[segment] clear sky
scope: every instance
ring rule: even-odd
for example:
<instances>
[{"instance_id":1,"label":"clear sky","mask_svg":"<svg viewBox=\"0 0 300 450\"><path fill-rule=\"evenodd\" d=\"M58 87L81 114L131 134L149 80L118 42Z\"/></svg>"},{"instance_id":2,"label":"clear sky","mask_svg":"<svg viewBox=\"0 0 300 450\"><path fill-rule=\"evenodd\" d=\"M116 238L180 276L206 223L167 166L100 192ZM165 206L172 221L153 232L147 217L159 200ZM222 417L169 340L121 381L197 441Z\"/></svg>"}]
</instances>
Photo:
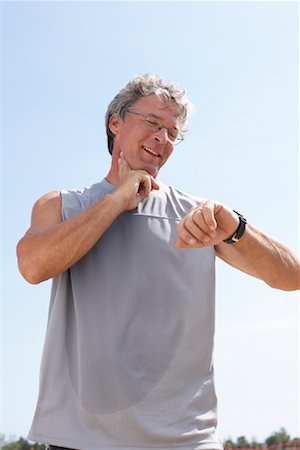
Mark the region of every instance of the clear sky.
<instances>
[{"instance_id":1,"label":"clear sky","mask_svg":"<svg viewBox=\"0 0 300 450\"><path fill-rule=\"evenodd\" d=\"M298 97L298 54L299 18L297 2L113 2L25 2L3 1L2 6L3 41L2 144L3 172L3 278L2 299L3 321L3 411L2 432L8 435L26 435L31 423L37 395L39 365L47 318L50 281L33 287L21 278L16 268L15 245L29 225L32 206L42 194L57 189L82 187L92 184L106 175L111 160L106 148L104 116L108 102L132 77L147 72L160 74L184 87L195 108L186 140L175 151L160 175L161 180L191 194L219 200L244 214L250 222L282 240L298 253ZM215 352L216 387L219 400L219 433L222 439L243 435L263 440L283 425L293 438L299 435L298 294L273 290L262 282L217 262L217 310Z\"/></svg>"}]
</instances>

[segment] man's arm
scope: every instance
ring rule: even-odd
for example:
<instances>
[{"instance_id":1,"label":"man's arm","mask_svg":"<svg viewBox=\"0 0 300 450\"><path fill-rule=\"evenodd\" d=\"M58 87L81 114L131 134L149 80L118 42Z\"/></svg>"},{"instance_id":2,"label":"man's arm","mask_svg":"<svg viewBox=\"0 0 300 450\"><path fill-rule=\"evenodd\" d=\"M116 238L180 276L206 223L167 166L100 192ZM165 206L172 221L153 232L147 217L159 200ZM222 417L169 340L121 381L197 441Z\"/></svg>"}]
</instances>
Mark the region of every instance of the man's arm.
<instances>
[{"instance_id":1,"label":"man's arm","mask_svg":"<svg viewBox=\"0 0 300 450\"><path fill-rule=\"evenodd\" d=\"M223 242L215 246L216 251L216 255L232 266L247 273L263 280L272 287L284 290L295 290L300 289L300 274L299 263L296 257L288 247L274 238L257 229L252 224L247 224L245 233L241 239L237 243L229 245Z\"/></svg>"},{"instance_id":2,"label":"man's arm","mask_svg":"<svg viewBox=\"0 0 300 450\"><path fill-rule=\"evenodd\" d=\"M113 196L107 196L66 222L62 222L61 213L61 199L59 191L47 194L37 201L32 212L31 227L17 245L17 253L20 272L28 282L35 284L58 275L66 270L74 264L90 250L95 243L113 221L122 211L122 202Z\"/></svg>"},{"instance_id":3,"label":"man's arm","mask_svg":"<svg viewBox=\"0 0 300 450\"><path fill-rule=\"evenodd\" d=\"M158 189L158 185L148 173L144 171L127 170L116 190L111 194L107 195L94 204L66 222L62 222L61 211L61 197L59 192L54 192L44 195L34 206L32 213L31 227L17 245L18 262L20 271L26 280L33 284L52 278L62 273L82 258L94 245L111 224L123 211L134 209L141 200L150 194L152 189Z\"/></svg>"},{"instance_id":4,"label":"man's arm","mask_svg":"<svg viewBox=\"0 0 300 450\"><path fill-rule=\"evenodd\" d=\"M285 290L295 290L300 288L300 270L299 261L290 249L274 238L257 229L252 225L248 223L244 234L238 242L233 244L227 244L222 241L233 235L238 226L239 222L237 214L229 208L214 201L207 201L200 205L193 208L181 222L178 227L179 238L174 245L179 248L199 248L214 245L218 256L232 266L244 272L261 279L274 288Z\"/></svg>"}]
</instances>

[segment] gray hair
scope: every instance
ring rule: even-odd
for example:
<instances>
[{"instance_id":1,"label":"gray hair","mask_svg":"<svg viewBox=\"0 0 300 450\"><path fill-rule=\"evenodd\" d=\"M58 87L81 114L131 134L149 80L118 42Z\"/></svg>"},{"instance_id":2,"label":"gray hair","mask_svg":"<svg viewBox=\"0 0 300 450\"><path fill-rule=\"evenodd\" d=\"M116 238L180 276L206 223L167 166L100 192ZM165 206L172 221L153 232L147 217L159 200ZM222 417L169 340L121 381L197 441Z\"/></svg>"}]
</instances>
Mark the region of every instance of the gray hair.
<instances>
[{"instance_id":1,"label":"gray hair","mask_svg":"<svg viewBox=\"0 0 300 450\"><path fill-rule=\"evenodd\" d=\"M179 113L179 117L181 124L181 131L186 126L189 112L190 112L192 106L185 94L185 90L176 86L171 82L165 81L159 76L151 74L145 74L131 80L113 99L108 106L105 118L108 148L110 154L112 154L114 142L114 135L109 128L109 121L111 116L115 113L125 120L126 112L142 97L154 94L162 98L166 104L172 101L178 107Z\"/></svg>"}]
</instances>

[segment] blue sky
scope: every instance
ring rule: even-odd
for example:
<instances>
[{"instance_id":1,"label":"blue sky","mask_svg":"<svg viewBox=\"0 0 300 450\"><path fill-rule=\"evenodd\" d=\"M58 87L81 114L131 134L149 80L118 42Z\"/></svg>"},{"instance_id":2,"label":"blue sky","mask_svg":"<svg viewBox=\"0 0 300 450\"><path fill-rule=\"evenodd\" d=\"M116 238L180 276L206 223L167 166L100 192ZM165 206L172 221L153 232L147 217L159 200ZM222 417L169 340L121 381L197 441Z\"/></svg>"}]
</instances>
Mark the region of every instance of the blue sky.
<instances>
[{"instance_id":1,"label":"blue sky","mask_svg":"<svg viewBox=\"0 0 300 450\"><path fill-rule=\"evenodd\" d=\"M3 252L2 256L3 368L2 432L8 435L26 435L31 422L37 396L39 364L46 326L50 281L33 287L24 281L17 271L15 245L29 225L31 208L40 195L55 189L84 187L106 176L111 159L106 148L104 117L108 101L134 76L148 72L157 73L182 85L195 106L186 140L175 151L159 176L162 180L192 194L219 200L244 214L255 225L282 240L298 253L298 147L299 141L298 84L299 7L297 2L100 2L15 2L2 2L3 45L2 140L3 178ZM273 290L261 282L217 262L217 312L215 354L216 387L219 399L219 433L223 439L243 435L263 439L283 425L292 437L299 436L299 375L298 294Z\"/></svg>"}]
</instances>

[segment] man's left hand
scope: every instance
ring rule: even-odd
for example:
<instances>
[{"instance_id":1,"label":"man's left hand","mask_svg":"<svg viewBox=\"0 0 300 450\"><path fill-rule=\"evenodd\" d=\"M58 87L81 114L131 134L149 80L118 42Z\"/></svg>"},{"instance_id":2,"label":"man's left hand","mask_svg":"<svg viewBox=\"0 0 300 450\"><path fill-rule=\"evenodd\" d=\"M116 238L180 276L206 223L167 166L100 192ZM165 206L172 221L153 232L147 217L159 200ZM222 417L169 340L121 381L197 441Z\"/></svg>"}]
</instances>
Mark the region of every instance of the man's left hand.
<instances>
[{"instance_id":1,"label":"man's left hand","mask_svg":"<svg viewBox=\"0 0 300 450\"><path fill-rule=\"evenodd\" d=\"M193 207L177 226L177 230L179 237L174 244L178 248L200 248L219 244L224 240L232 236L238 227L239 223L239 219L236 213L226 206L211 200L208 200L194 207Z\"/></svg>"}]
</instances>

